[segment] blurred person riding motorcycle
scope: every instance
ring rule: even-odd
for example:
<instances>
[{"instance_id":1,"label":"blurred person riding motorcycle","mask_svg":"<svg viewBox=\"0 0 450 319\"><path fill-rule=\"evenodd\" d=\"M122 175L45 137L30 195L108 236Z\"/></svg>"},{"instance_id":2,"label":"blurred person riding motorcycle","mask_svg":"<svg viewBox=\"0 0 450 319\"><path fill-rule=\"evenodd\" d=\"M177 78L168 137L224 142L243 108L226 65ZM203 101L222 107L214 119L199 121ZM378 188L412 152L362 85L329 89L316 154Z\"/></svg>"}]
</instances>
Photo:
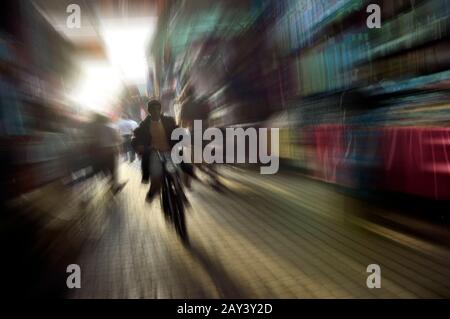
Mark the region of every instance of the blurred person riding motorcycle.
<instances>
[{"instance_id":1,"label":"blurred person riding motorcycle","mask_svg":"<svg viewBox=\"0 0 450 319\"><path fill-rule=\"evenodd\" d=\"M162 163L159 156L161 155L170 158L171 150L177 141L172 141L170 137L173 131L177 126L174 118L165 115L161 113L162 106L159 100L150 100L147 105L149 114L139 125L134 131L134 135L132 141L132 145L134 149L141 157L142 183L148 183L150 179L150 187L146 197L147 202L151 202L160 190L162 182L163 168ZM183 165L180 166L183 170Z\"/></svg>"}]
</instances>

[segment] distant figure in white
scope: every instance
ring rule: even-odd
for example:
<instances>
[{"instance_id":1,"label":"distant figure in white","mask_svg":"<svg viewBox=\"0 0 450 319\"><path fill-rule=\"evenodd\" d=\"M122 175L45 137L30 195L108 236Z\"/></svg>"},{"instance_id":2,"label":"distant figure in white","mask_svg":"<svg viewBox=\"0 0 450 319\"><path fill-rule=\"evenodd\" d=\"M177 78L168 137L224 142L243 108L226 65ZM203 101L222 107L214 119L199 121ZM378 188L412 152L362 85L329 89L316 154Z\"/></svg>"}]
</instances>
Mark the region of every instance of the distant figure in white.
<instances>
[{"instance_id":1,"label":"distant figure in white","mask_svg":"<svg viewBox=\"0 0 450 319\"><path fill-rule=\"evenodd\" d=\"M139 125L127 115L122 116L115 124L121 136L123 141L121 151L122 149L122 155L124 155L126 161L133 162L135 159L135 152L131 145L131 141L134 131Z\"/></svg>"}]
</instances>

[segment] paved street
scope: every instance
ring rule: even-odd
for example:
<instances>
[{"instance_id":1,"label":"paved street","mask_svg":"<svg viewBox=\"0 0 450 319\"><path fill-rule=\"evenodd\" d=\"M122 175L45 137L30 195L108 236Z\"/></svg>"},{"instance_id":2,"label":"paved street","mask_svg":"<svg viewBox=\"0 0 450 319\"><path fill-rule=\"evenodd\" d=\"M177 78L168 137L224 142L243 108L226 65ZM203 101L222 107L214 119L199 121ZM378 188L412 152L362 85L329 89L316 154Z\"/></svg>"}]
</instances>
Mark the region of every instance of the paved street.
<instances>
[{"instance_id":1,"label":"paved street","mask_svg":"<svg viewBox=\"0 0 450 319\"><path fill-rule=\"evenodd\" d=\"M193 189L187 193L191 203L187 216L191 245L189 249L183 246L161 212L159 199L150 204L143 202L148 185L140 184L139 163L121 165L121 178L129 180L122 193L114 197L104 190L100 180L82 185L74 192L63 192L57 187L52 204L47 204L49 211L58 209L53 205L61 204L57 219L63 221L67 230L61 236L65 236L53 250L56 255L72 242L78 245L77 253L64 262L80 264L82 273L82 287L68 292L70 298L330 298L383 298L450 297L450 249L398 230L390 223L369 217L379 209L337 191L328 185L293 174L282 174L268 177L249 171L227 168L223 170L225 190L220 193L202 183L194 182ZM380 264L382 281L382 289L368 289L366 267L370 264ZM446 229L435 228L425 223L419 227L447 235ZM405 216L389 213L384 217L405 222ZM376 216L383 216L383 212L378 211Z\"/></svg>"},{"instance_id":2,"label":"paved street","mask_svg":"<svg viewBox=\"0 0 450 319\"><path fill-rule=\"evenodd\" d=\"M320 183L303 178L282 176L260 176L255 173L228 169L225 174L227 190L221 194L197 182L188 196L192 205L188 212L188 224L192 245L191 250L185 249L161 214L159 200L147 205L143 200L147 188L140 184L138 164L121 166L122 177L130 179L124 191L113 200L95 202L85 224L90 230L91 246L86 246L79 260L83 272L82 287L72 297L190 298L217 297L306 298L387 297L450 297L450 251L371 222L353 212L359 212L356 201L338 193ZM366 266L373 263L380 264L382 271L382 289L371 289L366 288Z\"/></svg>"}]
</instances>

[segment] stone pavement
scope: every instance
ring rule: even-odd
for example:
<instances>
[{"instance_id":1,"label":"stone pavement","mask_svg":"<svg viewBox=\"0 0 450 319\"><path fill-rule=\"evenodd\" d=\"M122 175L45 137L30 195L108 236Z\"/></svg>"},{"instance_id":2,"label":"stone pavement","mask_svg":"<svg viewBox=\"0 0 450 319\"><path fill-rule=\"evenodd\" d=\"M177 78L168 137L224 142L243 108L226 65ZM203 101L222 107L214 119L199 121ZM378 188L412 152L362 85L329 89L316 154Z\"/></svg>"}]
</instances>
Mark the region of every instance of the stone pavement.
<instances>
[{"instance_id":1,"label":"stone pavement","mask_svg":"<svg viewBox=\"0 0 450 319\"><path fill-rule=\"evenodd\" d=\"M321 183L297 176L262 176L254 172L224 168L226 190L218 193L206 185L195 181L188 195L191 205L186 215L192 248L187 249L181 244L174 231L162 216L159 199L148 205L144 200L148 185L141 185L138 163L121 165L121 177L128 180L127 186L115 197L104 191L100 182L93 182L88 188L80 187L79 197L84 198L83 217L79 217L72 238L83 238L80 256L72 262L81 265L83 287L69 291L69 298L415 298L450 297L450 249L401 232L366 218L364 212L373 209L367 205L340 193ZM367 274L366 267L370 264L380 264L382 280L382 289L368 289L366 285Z\"/></svg>"}]
</instances>

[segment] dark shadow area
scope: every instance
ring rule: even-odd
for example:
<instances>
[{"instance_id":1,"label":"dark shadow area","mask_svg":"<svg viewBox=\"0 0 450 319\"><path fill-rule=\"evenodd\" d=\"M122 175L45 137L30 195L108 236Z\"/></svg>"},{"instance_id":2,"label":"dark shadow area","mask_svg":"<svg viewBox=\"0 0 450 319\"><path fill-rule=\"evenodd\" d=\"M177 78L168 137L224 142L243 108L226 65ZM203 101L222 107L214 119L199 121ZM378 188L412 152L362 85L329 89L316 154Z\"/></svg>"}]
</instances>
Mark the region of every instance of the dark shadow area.
<instances>
[{"instance_id":1,"label":"dark shadow area","mask_svg":"<svg viewBox=\"0 0 450 319\"><path fill-rule=\"evenodd\" d=\"M70 238L69 227L63 227L59 229L50 229L46 228L45 220L34 218L36 211L26 207L17 207L13 209L4 207L2 210L1 221L0 239L2 255L1 269L2 277L2 292L10 298L64 298L67 289L66 284L67 273L65 268L76 259L80 253L81 245L76 238Z\"/></svg>"},{"instance_id":2,"label":"dark shadow area","mask_svg":"<svg viewBox=\"0 0 450 319\"><path fill-rule=\"evenodd\" d=\"M188 246L190 247L186 247L191 255L204 269L208 274L218 290L221 298L234 299L240 299L249 298L250 296L245 290L242 286L238 285L232 278L229 273L219 262L212 259L208 254L205 249L198 244L190 242L192 243Z\"/></svg>"}]
</instances>

